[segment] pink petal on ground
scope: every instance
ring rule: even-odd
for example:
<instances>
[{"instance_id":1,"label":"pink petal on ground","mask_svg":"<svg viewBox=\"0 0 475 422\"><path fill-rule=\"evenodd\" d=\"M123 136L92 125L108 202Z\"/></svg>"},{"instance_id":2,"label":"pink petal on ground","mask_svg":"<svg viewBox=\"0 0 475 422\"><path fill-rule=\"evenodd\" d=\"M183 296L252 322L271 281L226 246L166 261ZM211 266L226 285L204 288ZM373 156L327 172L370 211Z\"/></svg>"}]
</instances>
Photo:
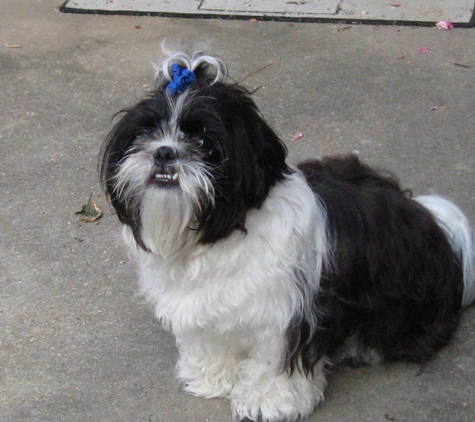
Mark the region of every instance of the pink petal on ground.
<instances>
[{"instance_id":1,"label":"pink petal on ground","mask_svg":"<svg viewBox=\"0 0 475 422\"><path fill-rule=\"evenodd\" d=\"M449 30L453 29L454 26L453 25L450 21L446 20L441 20L435 24L438 29Z\"/></svg>"},{"instance_id":2,"label":"pink petal on ground","mask_svg":"<svg viewBox=\"0 0 475 422\"><path fill-rule=\"evenodd\" d=\"M422 48L418 48L418 52L421 53L426 53L432 50L429 48L424 48L420 47Z\"/></svg>"},{"instance_id":3,"label":"pink petal on ground","mask_svg":"<svg viewBox=\"0 0 475 422\"><path fill-rule=\"evenodd\" d=\"M299 134L295 134L292 138L292 141L295 141L300 139L304 136L303 135L302 133L297 133Z\"/></svg>"}]
</instances>

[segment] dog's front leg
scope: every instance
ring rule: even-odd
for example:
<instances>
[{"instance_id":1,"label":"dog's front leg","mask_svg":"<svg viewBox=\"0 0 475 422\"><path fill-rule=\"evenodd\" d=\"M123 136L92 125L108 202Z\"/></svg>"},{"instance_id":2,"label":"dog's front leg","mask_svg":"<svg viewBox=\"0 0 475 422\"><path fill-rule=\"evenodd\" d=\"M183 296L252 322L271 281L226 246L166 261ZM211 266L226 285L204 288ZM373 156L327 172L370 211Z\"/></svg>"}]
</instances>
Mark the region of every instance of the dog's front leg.
<instances>
[{"instance_id":1,"label":"dog's front leg","mask_svg":"<svg viewBox=\"0 0 475 422\"><path fill-rule=\"evenodd\" d=\"M305 375L296 368L291 374L283 368L283 359L284 353L283 342L278 341L274 338L269 338L257 344L249 358L242 361L239 366L238 381L231 392L231 404L234 421L249 420L263 422L276 422L280 421L291 422L308 416L313 412L315 407L323 398L323 391L326 383L324 369L325 362L322 358L316 365L313 372Z\"/></svg>"},{"instance_id":2,"label":"dog's front leg","mask_svg":"<svg viewBox=\"0 0 475 422\"><path fill-rule=\"evenodd\" d=\"M180 355L176 367L177 376L182 386L183 391L192 395L205 398L228 397L231 390L236 382L238 362L238 352L228 343L221 342L214 339L210 339L203 335L184 339L177 338L177 343Z\"/></svg>"}]
</instances>

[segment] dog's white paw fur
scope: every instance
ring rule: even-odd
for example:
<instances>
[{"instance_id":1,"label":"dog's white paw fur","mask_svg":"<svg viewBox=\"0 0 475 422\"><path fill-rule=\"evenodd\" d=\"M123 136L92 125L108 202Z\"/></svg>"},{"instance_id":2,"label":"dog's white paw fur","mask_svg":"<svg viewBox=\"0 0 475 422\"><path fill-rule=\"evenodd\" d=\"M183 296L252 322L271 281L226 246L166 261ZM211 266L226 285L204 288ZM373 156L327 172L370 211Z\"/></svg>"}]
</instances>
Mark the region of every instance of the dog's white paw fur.
<instances>
[{"instance_id":1,"label":"dog's white paw fur","mask_svg":"<svg viewBox=\"0 0 475 422\"><path fill-rule=\"evenodd\" d=\"M314 373L306 376L296 370L290 375L284 372L277 375L265 373L253 361L242 363L239 380L231 392L231 406L233 414L233 420L238 421L247 420L263 422L292 422L308 416L313 412L316 405L323 400L323 393L326 382L323 367L325 362L321 360L314 368ZM246 367L245 373L241 370Z\"/></svg>"},{"instance_id":2,"label":"dog's white paw fur","mask_svg":"<svg viewBox=\"0 0 475 422\"><path fill-rule=\"evenodd\" d=\"M238 363L235 356L231 353L217 347L212 351L204 351L195 344L186 347L180 346L180 356L176 368L176 374L182 386L182 390L187 393L195 396L207 398L228 397L237 379L237 369Z\"/></svg>"},{"instance_id":3,"label":"dog's white paw fur","mask_svg":"<svg viewBox=\"0 0 475 422\"><path fill-rule=\"evenodd\" d=\"M183 391L195 396L207 398L225 397L231 399L231 405L234 421L243 420L265 422L292 422L308 416L313 412L315 407L323 398L323 392L326 384L325 369L326 359L321 359L315 366L312 373L304 374L297 368L290 374L282 369L282 343L274 339L281 338L273 333L261 337L260 342L255 339L248 344L244 335L240 337L241 342L221 342L215 337L212 341L203 334L177 338L180 355L177 365L177 376L181 383ZM253 343L253 347L245 346Z\"/></svg>"}]
</instances>

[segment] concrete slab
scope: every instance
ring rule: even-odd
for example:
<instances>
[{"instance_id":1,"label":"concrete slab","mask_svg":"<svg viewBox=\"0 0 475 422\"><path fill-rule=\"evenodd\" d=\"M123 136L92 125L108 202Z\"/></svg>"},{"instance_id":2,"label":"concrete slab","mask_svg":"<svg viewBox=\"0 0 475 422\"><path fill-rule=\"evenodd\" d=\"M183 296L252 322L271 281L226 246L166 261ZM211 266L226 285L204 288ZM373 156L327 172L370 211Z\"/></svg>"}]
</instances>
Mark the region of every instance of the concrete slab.
<instances>
[{"instance_id":1,"label":"concrete slab","mask_svg":"<svg viewBox=\"0 0 475 422\"><path fill-rule=\"evenodd\" d=\"M254 96L265 117L288 145L291 162L329 154L357 152L363 160L398 173L404 185L412 187L415 194L435 192L449 197L461 206L475 223L475 138L473 133L475 86L475 31L461 29L442 31L430 28L225 20L209 20L73 14L59 13L56 0L0 0L0 308L0 422L230 422L229 401L196 399L181 392L174 378L176 351L173 338L159 326L151 310L136 297L136 272L120 242L120 226L98 186L97 155L115 112L132 105L152 86L151 62L159 59L161 40L222 57L236 81L252 73L244 82L250 90L261 87ZM461 325L451 345L424 368L405 364L361 368L337 367L330 375L326 398L308 422L386 422L392 418L397 422L471 422L475 413L475 307L464 311ZM105 211L99 223L79 223L75 214L92 192L92 200ZM418 47L430 47L429 53L418 54ZM296 132L304 135L299 141L290 141Z\"/></svg>"},{"instance_id":2,"label":"concrete slab","mask_svg":"<svg viewBox=\"0 0 475 422\"><path fill-rule=\"evenodd\" d=\"M423 24L428 24L443 20L448 20L459 26L473 26L474 0L406 0L399 2L376 0L314 0L300 1L278 0L176 0L172 1L164 0L71 0L64 3L62 11L69 12L150 14L154 15L208 18L252 18L278 20L314 21L331 20L365 22L377 22Z\"/></svg>"}]
</instances>

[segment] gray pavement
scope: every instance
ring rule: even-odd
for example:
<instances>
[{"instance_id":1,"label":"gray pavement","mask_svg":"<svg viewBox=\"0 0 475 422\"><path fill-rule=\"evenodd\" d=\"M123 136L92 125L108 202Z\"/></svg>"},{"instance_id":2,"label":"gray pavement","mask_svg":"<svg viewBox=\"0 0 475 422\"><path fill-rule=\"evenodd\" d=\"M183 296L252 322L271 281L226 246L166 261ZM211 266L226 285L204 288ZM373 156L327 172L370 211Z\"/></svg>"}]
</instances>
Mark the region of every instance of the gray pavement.
<instances>
[{"instance_id":1,"label":"gray pavement","mask_svg":"<svg viewBox=\"0 0 475 422\"><path fill-rule=\"evenodd\" d=\"M62 9L73 12L80 11L84 12L148 14L177 17L183 16L206 17L231 17L286 20L311 21L345 20L350 21L380 21L430 23L434 23L441 20L448 20L457 25L474 25L469 23L473 15L474 0L412 0L399 3L379 0L322 0L300 1L278 0L202 0L198 1L182 0L78 0L67 0Z\"/></svg>"},{"instance_id":2,"label":"gray pavement","mask_svg":"<svg viewBox=\"0 0 475 422\"><path fill-rule=\"evenodd\" d=\"M172 376L176 353L173 338L159 327L151 310L136 297L135 271L119 241L120 227L98 186L96 168L98 151L115 112L134 103L151 84L150 61L158 59L162 39L181 40L223 57L236 80L273 63L245 80L249 88L261 87L254 96L266 117L288 145L291 160L354 151L370 163L393 170L417 193L437 192L456 201L475 223L475 139L473 129L475 113L475 32L471 29L440 30L425 28L207 20L60 14L55 0L0 0L0 234L0 421L223 422L231 420L228 401L196 399L181 393ZM326 399L309 420L322 422L337 421L471 421L475 412L475 308L466 311L454 342L423 368L401 364L371 368L337 367L330 376ZM80 223L74 213L91 196L104 211L104 217L97 223ZM294 133L303 133L302 140L290 141ZM418 53L418 48L429 48L428 53Z\"/></svg>"}]
</instances>

